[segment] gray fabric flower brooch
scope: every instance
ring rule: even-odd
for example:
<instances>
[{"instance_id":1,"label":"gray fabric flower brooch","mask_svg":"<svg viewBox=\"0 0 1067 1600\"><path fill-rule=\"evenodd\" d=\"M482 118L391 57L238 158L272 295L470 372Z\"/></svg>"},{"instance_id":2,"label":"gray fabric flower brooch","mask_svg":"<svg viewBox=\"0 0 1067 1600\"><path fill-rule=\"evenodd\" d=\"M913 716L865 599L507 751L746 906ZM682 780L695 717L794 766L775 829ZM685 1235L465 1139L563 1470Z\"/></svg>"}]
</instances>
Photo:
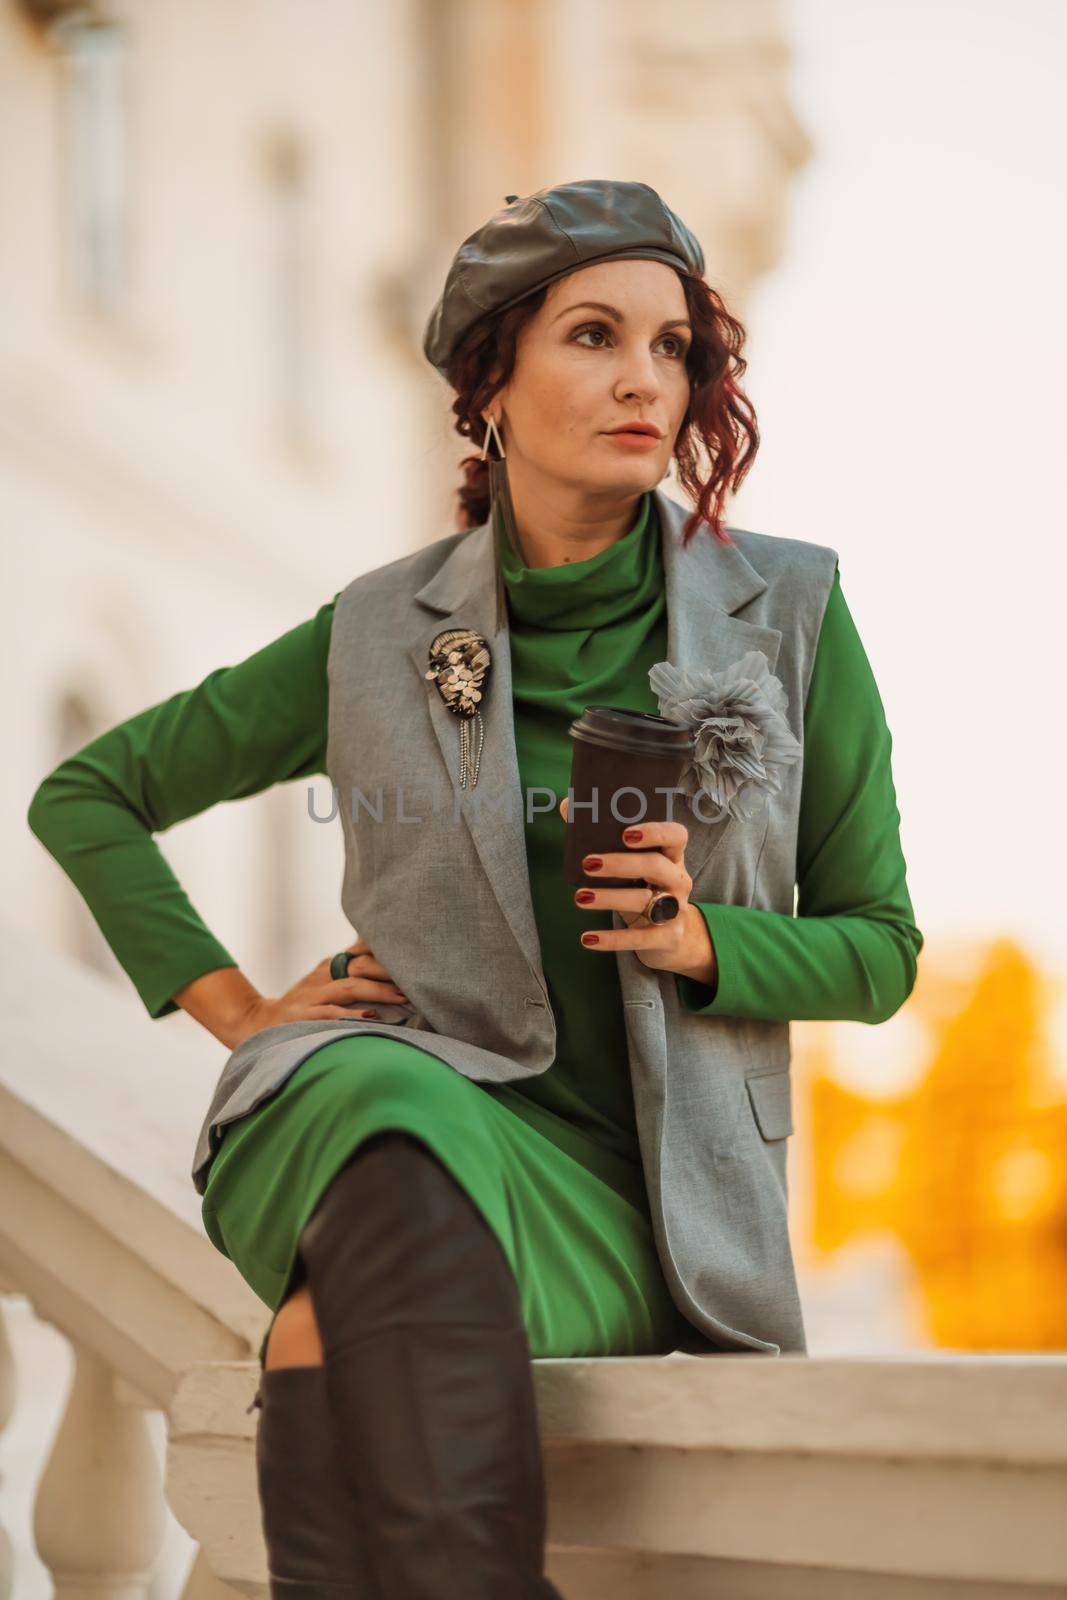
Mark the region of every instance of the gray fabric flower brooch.
<instances>
[{"instance_id":1,"label":"gray fabric flower brooch","mask_svg":"<svg viewBox=\"0 0 1067 1600\"><path fill-rule=\"evenodd\" d=\"M721 671L684 672L668 661L657 662L649 669L649 680L663 716L697 730L694 754L681 776L680 789L693 801L702 793L718 807L713 816L697 809L702 821L717 822L729 815L747 820L760 812L770 793L781 791L781 770L799 759L802 747L792 733L785 715L789 700L781 681L771 673L764 652L752 649Z\"/></svg>"}]
</instances>

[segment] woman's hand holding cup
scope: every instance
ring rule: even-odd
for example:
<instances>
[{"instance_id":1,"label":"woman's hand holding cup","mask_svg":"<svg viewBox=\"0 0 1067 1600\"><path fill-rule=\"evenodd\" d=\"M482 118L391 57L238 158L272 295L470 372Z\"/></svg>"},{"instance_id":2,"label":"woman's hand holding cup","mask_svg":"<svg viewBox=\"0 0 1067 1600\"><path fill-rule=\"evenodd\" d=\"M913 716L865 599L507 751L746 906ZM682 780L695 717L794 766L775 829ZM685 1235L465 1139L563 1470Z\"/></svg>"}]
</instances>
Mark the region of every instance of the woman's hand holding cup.
<instances>
[{"instance_id":1,"label":"woman's hand holding cup","mask_svg":"<svg viewBox=\"0 0 1067 1600\"><path fill-rule=\"evenodd\" d=\"M713 986L717 978L717 962L707 923L699 908L688 900L693 882L685 867L684 855L689 831L681 821L645 821L626 828L622 835L624 850L584 858L581 870L592 879L601 871L607 878L632 877L643 881L633 889L580 887L574 893L575 903L587 910L618 911L627 928L597 929L581 935L582 947L611 952L630 948L650 970L673 972ZM652 893L671 893L679 902L678 915L662 923L633 925L639 921ZM558 807L566 823L568 802L565 796Z\"/></svg>"}]
</instances>

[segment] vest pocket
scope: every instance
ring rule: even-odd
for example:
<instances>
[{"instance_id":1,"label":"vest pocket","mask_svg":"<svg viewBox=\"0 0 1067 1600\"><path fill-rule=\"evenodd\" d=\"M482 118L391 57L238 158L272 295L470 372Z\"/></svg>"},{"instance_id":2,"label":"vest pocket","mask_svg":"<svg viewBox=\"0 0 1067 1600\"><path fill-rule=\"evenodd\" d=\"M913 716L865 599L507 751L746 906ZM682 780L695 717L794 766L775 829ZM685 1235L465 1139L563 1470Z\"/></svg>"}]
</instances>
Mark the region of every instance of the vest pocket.
<instances>
[{"instance_id":1,"label":"vest pocket","mask_svg":"<svg viewBox=\"0 0 1067 1600\"><path fill-rule=\"evenodd\" d=\"M786 1067L746 1077L746 1086L754 1114L763 1138L769 1141L784 1138L793 1133L791 1069Z\"/></svg>"}]
</instances>

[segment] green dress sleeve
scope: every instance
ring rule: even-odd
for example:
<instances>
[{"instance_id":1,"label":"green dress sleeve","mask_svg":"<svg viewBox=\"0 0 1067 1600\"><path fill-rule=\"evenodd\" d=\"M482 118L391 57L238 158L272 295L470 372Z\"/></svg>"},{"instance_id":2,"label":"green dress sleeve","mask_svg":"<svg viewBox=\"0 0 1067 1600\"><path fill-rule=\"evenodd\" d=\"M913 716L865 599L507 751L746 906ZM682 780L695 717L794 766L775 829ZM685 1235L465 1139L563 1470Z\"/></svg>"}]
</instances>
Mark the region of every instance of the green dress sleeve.
<instances>
[{"instance_id":1,"label":"green dress sleeve","mask_svg":"<svg viewBox=\"0 0 1067 1600\"><path fill-rule=\"evenodd\" d=\"M239 964L204 924L152 836L221 802L249 797L278 783L325 772L328 697L327 660L335 597L315 614L236 665L216 668L196 686L177 693L107 731L64 760L37 786L28 811L29 827L71 879L153 1019L178 1011L173 994L207 972Z\"/></svg>"},{"instance_id":2,"label":"green dress sleeve","mask_svg":"<svg viewBox=\"0 0 1067 1600\"><path fill-rule=\"evenodd\" d=\"M891 765L892 741L874 675L844 596L837 569L824 614L804 712L805 748L797 847L797 916L737 904L699 903L715 949L718 968L717 983L710 986L676 974L679 999L690 1013L768 1020L853 1020L879 1024L900 1009L914 985L923 937L917 927L908 890Z\"/></svg>"}]
</instances>

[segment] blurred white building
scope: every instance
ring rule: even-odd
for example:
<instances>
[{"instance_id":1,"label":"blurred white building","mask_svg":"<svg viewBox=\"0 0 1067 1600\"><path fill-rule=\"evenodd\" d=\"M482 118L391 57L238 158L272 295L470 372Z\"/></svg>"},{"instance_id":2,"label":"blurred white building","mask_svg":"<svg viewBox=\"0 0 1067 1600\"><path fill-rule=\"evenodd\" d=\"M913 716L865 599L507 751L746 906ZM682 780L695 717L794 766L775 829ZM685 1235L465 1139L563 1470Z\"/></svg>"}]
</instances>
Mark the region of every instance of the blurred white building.
<instances>
[{"instance_id":1,"label":"blurred white building","mask_svg":"<svg viewBox=\"0 0 1067 1600\"><path fill-rule=\"evenodd\" d=\"M585 176L622 176L654 184L702 238L711 279L742 314L747 288L780 254L788 183L809 149L791 109L780 0L668 0L652 10L631 0L282 0L124 0L80 6L56 0L1 0L0 14L0 527L3 531L4 723L11 733L2 854L7 915L126 982L75 891L30 834L24 816L35 785L56 762L100 731L243 657L310 615L355 575L452 531L461 442L452 429L446 387L420 354L421 331L456 245L511 194ZM260 988L285 987L350 936L340 911L341 831L309 826L303 786L289 786L179 826L164 849L199 910Z\"/></svg>"},{"instance_id":2,"label":"blurred white building","mask_svg":"<svg viewBox=\"0 0 1067 1600\"><path fill-rule=\"evenodd\" d=\"M421 333L456 245L512 194L591 175L650 182L699 234L712 281L743 318L750 289L782 256L790 183L811 152L791 105L783 0L469 0L100 0L0 0L0 536L3 542L4 725L10 732L1 853L6 917L112 976L132 1007L140 1005L76 892L29 832L24 815L37 781L59 760L111 725L245 656L311 614L355 575L451 532L461 442L452 430L447 389L421 356ZM302 785L215 810L168 833L163 849L206 920L261 989L276 992L352 936L340 911L341 831L310 827ZM51 1435L67 1351L26 1336L52 1377L22 1391L41 1412L20 1411L20 1438L38 1446ZM34 1463L19 1455L19 1504L9 1518L25 1600L48 1592L45 1570L27 1548ZM160 1563L152 1600L175 1595L179 1560ZM170 1023L223 1060L213 1041L181 1014ZM189 1543L172 1523L171 1552L180 1559Z\"/></svg>"}]
</instances>

